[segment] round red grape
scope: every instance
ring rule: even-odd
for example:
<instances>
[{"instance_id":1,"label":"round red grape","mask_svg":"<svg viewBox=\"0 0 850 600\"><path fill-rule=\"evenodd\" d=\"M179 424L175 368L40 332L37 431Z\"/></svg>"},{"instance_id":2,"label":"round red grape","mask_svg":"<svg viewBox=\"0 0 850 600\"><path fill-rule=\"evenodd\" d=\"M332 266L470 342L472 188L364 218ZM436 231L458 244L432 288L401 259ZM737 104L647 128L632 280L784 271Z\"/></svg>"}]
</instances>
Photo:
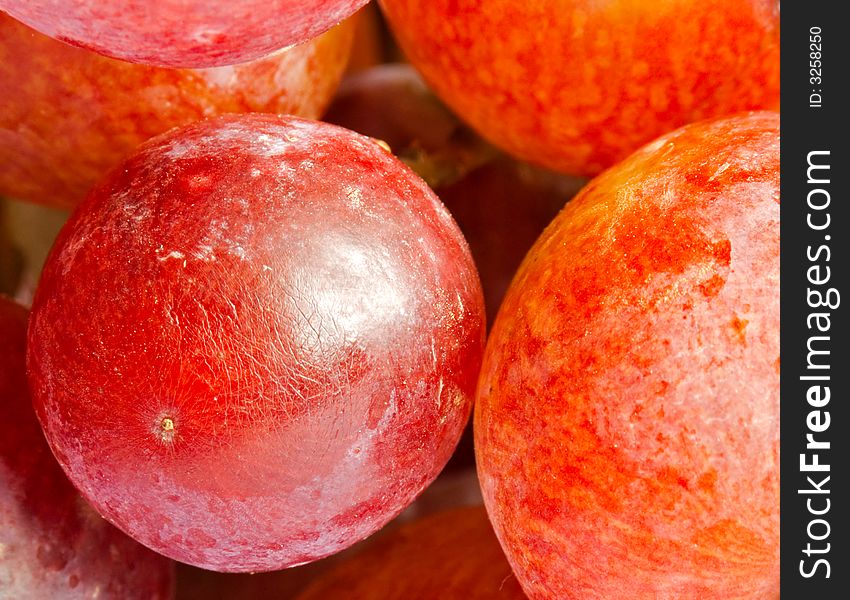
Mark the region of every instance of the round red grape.
<instances>
[{"instance_id":1,"label":"round red grape","mask_svg":"<svg viewBox=\"0 0 850 600\"><path fill-rule=\"evenodd\" d=\"M172 128L225 113L256 112L285 113L315 119L324 111L343 73L351 45L354 24L348 21L310 42L246 64L208 69L171 69L121 62L64 44L39 34L0 12L0 195L66 208L77 205L91 188L141 143Z\"/></svg>"},{"instance_id":2,"label":"round red grape","mask_svg":"<svg viewBox=\"0 0 850 600\"><path fill-rule=\"evenodd\" d=\"M693 124L659 139L591 182L561 212L530 251L507 294L488 341L478 391L474 424L476 453L485 503L503 547L526 593L533 599L684 598L777 598L779 589L779 116L774 112Z\"/></svg>"},{"instance_id":3,"label":"round red grape","mask_svg":"<svg viewBox=\"0 0 850 600\"><path fill-rule=\"evenodd\" d=\"M4 414L0 424L0 598L79 599L102 598L128 600L165 600L171 597L174 587L174 570L172 562L140 545L102 519L80 496L67 479L51 453L32 408L28 391L25 367L25 348L27 311L0 295L0 405Z\"/></svg>"},{"instance_id":4,"label":"round red grape","mask_svg":"<svg viewBox=\"0 0 850 600\"><path fill-rule=\"evenodd\" d=\"M388 20L403 50L437 93L456 112L491 142L521 159L575 175L593 176L659 135L693 121L744 111L779 108L779 0L626 0L610 1L584 0L380 0Z\"/></svg>"},{"instance_id":5,"label":"round red grape","mask_svg":"<svg viewBox=\"0 0 850 600\"><path fill-rule=\"evenodd\" d=\"M439 472L452 453L469 414L483 346L484 314L481 286L466 243L446 210L422 181L373 140L335 126L289 117L242 114L199 123L149 142L91 193L63 230L48 260L34 301L28 358L35 405L50 444L71 479L100 512L135 538L168 556L209 569L232 571L274 570L330 555L371 534L400 512Z\"/></svg>"},{"instance_id":6,"label":"round red grape","mask_svg":"<svg viewBox=\"0 0 850 600\"><path fill-rule=\"evenodd\" d=\"M312 39L354 13L368 0L155 0L24 0L0 0L0 9L33 28L58 40L111 57L133 62L160 66L197 68L230 65L254 60L277 50Z\"/></svg>"}]
</instances>

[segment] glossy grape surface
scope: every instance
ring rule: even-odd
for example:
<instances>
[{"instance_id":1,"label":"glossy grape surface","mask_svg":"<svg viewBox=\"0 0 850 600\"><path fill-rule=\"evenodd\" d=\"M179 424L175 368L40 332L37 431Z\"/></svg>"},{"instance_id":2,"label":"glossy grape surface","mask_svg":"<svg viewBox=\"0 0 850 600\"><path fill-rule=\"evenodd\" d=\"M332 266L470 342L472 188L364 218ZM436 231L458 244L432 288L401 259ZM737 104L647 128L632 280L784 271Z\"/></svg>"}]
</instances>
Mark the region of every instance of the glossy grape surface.
<instances>
[{"instance_id":1,"label":"glossy grape surface","mask_svg":"<svg viewBox=\"0 0 850 600\"><path fill-rule=\"evenodd\" d=\"M46 266L34 303L28 359L35 404L51 445L71 479L104 515L144 544L181 561L220 571L262 571L294 565L335 553L377 530L406 506L438 474L452 452L468 417L483 348L484 312L480 284L465 241L445 209L422 181L371 139L327 124L270 115L241 115L199 123L149 142L90 195L62 231Z\"/></svg>"},{"instance_id":2,"label":"glossy grape surface","mask_svg":"<svg viewBox=\"0 0 850 600\"><path fill-rule=\"evenodd\" d=\"M280 49L312 39L340 22L365 4L368 0L155 0L0 0L0 9L33 28L57 40L114 58L136 63L181 68L197 68L232 65L255 60Z\"/></svg>"},{"instance_id":3,"label":"glossy grape surface","mask_svg":"<svg viewBox=\"0 0 850 600\"><path fill-rule=\"evenodd\" d=\"M154 553L132 540L105 521L80 497L57 464L46 443L30 403L25 370L26 310L0 295L0 405L3 415L0 425L0 598L41 600L101 598L111 600L166 600L171 597L174 586L174 571L172 562Z\"/></svg>"}]
</instances>

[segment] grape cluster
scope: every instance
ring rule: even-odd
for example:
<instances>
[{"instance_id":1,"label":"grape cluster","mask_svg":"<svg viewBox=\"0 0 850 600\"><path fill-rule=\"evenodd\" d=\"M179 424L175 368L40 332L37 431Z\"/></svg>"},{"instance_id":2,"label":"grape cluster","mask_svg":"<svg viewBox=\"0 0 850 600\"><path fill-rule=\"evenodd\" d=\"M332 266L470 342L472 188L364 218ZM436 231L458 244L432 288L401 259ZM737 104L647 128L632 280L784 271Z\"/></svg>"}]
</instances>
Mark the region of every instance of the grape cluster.
<instances>
[{"instance_id":1,"label":"grape cluster","mask_svg":"<svg viewBox=\"0 0 850 600\"><path fill-rule=\"evenodd\" d=\"M158 0L0 0L0 196L0 295L0 391L0 598L242 598L357 599L778 598L779 590L779 5L775 0L666 0L662 2L567 0L379 0Z\"/></svg>"}]
</instances>

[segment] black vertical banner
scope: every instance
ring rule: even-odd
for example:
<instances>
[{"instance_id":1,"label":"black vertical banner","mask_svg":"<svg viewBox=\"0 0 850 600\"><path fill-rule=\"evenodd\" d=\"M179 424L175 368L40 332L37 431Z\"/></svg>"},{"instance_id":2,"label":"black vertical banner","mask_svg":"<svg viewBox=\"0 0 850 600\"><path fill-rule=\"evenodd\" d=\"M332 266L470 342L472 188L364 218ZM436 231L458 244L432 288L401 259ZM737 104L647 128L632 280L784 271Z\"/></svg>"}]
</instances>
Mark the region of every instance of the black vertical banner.
<instances>
[{"instance_id":1,"label":"black vertical banner","mask_svg":"<svg viewBox=\"0 0 850 600\"><path fill-rule=\"evenodd\" d=\"M850 105L846 82L850 63L850 31L838 10L844 2L783 2L781 8L782 79L781 98L781 458L781 515L782 591L785 599L850 599L850 533L848 527L850 476L850 386L848 314L850 307L850 288L847 284L850 271L848 197L850 130L847 117Z\"/></svg>"}]
</instances>

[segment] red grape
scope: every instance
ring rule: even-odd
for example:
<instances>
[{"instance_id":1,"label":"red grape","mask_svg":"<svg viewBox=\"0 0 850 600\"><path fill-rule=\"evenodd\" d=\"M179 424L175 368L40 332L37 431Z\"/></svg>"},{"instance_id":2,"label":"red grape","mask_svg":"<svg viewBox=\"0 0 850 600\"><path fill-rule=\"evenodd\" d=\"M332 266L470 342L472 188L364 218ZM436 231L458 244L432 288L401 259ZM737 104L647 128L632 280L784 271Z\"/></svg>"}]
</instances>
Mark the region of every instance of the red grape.
<instances>
[{"instance_id":1,"label":"red grape","mask_svg":"<svg viewBox=\"0 0 850 600\"><path fill-rule=\"evenodd\" d=\"M331 557L291 569L262 573L220 573L196 568L181 563L177 563L177 600L257 600L267 598L293 598L313 582L338 565L359 554L379 540L392 536L394 531L408 521L421 519L432 514L461 506L481 506L482 502L477 475L473 468L462 472L443 473L407 508L395 519L373 536ZM484 545L499 549L492 530L488 525L486 536L491 543ZM502 579L508 574L510 569L501 553L499 563L503 570ZM482 507L481 516L486 524L486 518Z\"/></svg>"},{"instance_id":2,"label":"red grape","mask_svg":"<svg viewBox=\"0 0 850 600\"><path fill-rule=\"evenodd\" d=\"M588 599L629 598L776 598L779 590L779 116L772 112L689 125L652 143L588 184L561 212L530 251L507 294L488 341L478 391L474 424L476 452L484 499L498 536L522 585L531 598Z\"/></svg>"},{"instance_id":3,"label":"red grape","mask_svg":"<svg viewBox=\"0 0 850 600\"><path fill-rule=\"evenodd\" d=\"M437 598L479 600L521 600L525 597L500 548L484 509L480 505L449 510L404 525L368 545L359 553L320 577L298 596L297 600L322 600L340 598L348 600L408 600L413 598L430 599Z\"/></svg>"},{"instance_id":4,"label":"red grape","mask_svg":"<svg viewBox=\"0 0 850 600\"><path fill-rule=\"evenodd\" d=\"M33 28L58 40L108 56L131 62L170 67L195 68L231 65L258 59L276 50L312 39L354 13L366 0L155 0L11 0L0 0L0 9Z\"/></svg>"},{"instance_id":5,"label":"red grape","mask_svg":"<svg viewBox=\"0 0 850 600\"><path fill-rule=\"evenodd\" d=\"M0 296L0 403L4 416L0 423L0 598L75 599L103 598L127 600L164 600L171 597L174 586L173 564L130 539L96 514L77 493L57 464L46 443L30 402L25 371L26 310Z\"/></svg>"},{"instance_id":6,"label":"red grape","mask_svg":"<svg viewBox=\"0 0 850 600\"><path fill-rule=\"evenodd\" d=\"M259 572L294 565L335 553L382 527L432 481L449 458L468 417L483 346L484 312L480 284L464 239L446 211L425 184L373 140L334 126L288 117L242 114L199 123L150 141L91 193L62 231L46 266L34 301L28 357L35 406L56 455L76 485L103 515L146 545L179 560L214 570Z\"/></svg>"},{"instance_id":7,"label":"red grape","mask_svg":"<svg viewBox=\"0 0 850 600\"><path fill-rule=\"evenodd\" d=\"M425 175L433 176L437 184L434 188L459 225L470 245L483 284L488 321L494 317L505 291L521 260L543 229L584 183L583 179L557 174L514 161L502 155L471 156L481 149L466 128L433 94L413 68L404 64L384 64L345 78L323 119L386 142L394 152Z\"/></svg>"},{"instance_id":8,"label":"red grape","mask_svg":"<svg viewBox=\"0 0 850 600\"><path fill-rule=\"evenodd\" d=\"M0 13L0 195L56 206L72 207L82 200L91 187L141 143L172 128L224 113L257 112L288 113L315 119L323 112L342 75L351 45L353 23L347 22L310 42L250 63L229 67L199 70L159 68L117 61L49 39Z\"/></svg>"},{"instance_id":9,"label":"red grape","mask_svg":"<svg viewBox=\"0 0 850 600\"><path fill-rule=\"evenodd\" d=\"M642 144L687 122L754 109L779 109L779 0L625 0L600 2L595 0L430 0L381 0L387 19L408 57L447 104L490 141L521 159L572 174L592 176L626 156Z\"/></svg>"}]
</instances>

